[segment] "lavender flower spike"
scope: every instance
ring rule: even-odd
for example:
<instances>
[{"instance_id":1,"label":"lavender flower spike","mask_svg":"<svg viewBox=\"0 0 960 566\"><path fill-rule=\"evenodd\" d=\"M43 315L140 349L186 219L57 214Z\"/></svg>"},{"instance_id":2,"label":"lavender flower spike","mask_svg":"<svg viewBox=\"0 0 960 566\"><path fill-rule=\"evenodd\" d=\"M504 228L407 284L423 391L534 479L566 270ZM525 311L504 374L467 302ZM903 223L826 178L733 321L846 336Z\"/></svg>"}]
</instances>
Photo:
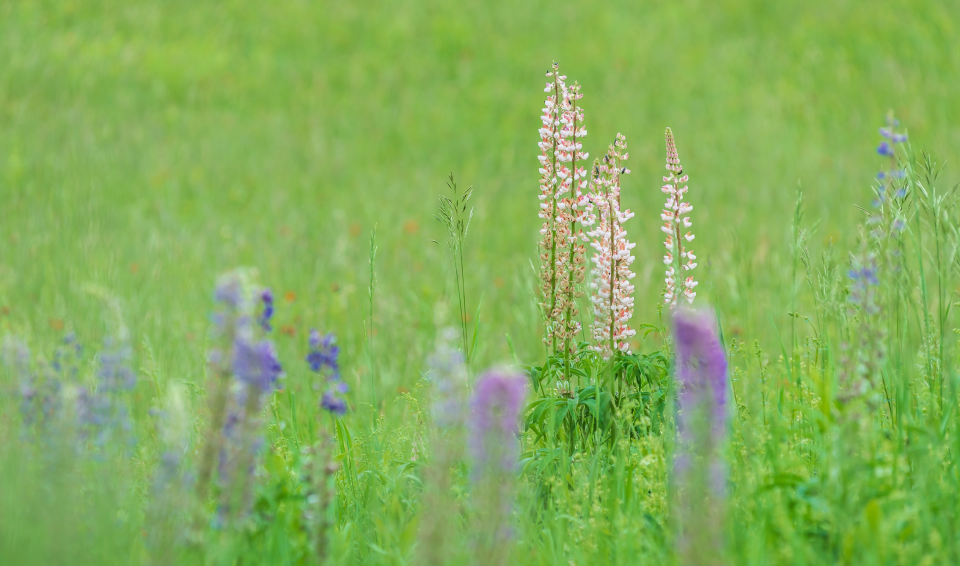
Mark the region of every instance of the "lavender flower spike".
<instances>
[{"instance_id":1,"label":"lavender flower spike","mask_svg":"<svg viewBox=\"0 0 960 566\"><path fill-rule=\"evenodd\" d=\"M465 403L467 384L467 373L462 352L454 347L457 336L456 330L452 328L445 328L437 338L435 351L427 358L430 369L429 376L435 387L435 396L433 404L434 423L441 428L460 426L464 423Z\"/></svg>"},{"instance_id":2,"label":"lavender flower spike","mask_svg":"<svg viewBox=\"0 0 960 566\"><path fill-rule=\"evenodd\" d=\"M336 344L336 338L331 332L321 338L320 332L313 328L309 335L308 343L310 351L306 359L312 371L322 375L326 389L320 401L321 408L333 414L341 416L345 414L348 408L347 403L343 396L348 390L348 386L340 380L338 356L339 356L339 348ZM328 372L322 371L326 367Z\"/></svg>"},{"instance_id":3,"label":"lavender flower spike","mask_svg":"<svg viewBox=\"0 0 960 566\"><path fill-rule=\"evenodd\" d=\"M680 564L701 566L722 563L725 470L721 455L727 431L727 413L728 369L724 349L719 340L714 317L707 312L679 310L674 317L674 326L679 405L677 449L673 480L676 499Z\"/></svg>"},{"instance_id":4,"label":"lavender flower spike","mask_svg":"<svg viewBox=\"0 0 960 566\"><path fill-rule=\"evenodd\" d=\"M677 378L679 383L681 410L702 406L710 411L710 430L718 431L725 427L728 382L727 363L724 350L719 340L713 316L706 312L683 310L677 313L674 318L674 329L677 354Z\"/></svg>"},{"instance_id":5,"label":"lavender flower spike","mask_svg":"<svg viewBox=\"0 0 960 566\"><path fill-rule=\"evenodd\" d=\"M476 509L472 529L475 539L475 563L494 566L508 564L509 542L511 538L510 517L514 502L514 481L518 466L518 439L520 418L527 392L527 382L525 376L506 370L492 370L479 377L471 402L468 449L472 462L472 489L471 498Z\"/></svg>"},{"instance_id":6,"label":"lavender flower spike","mask_svg":"<svg viewBox=\"0 0 960 566\"><path fill-rule=\"evenodd\" d=\"M258 321L264 332L269 332L273 329L270 323L275 311L274 306L274 297L272 291L269 289L264 289L260 295L260 300L262 304L262 310Z\"/></svg>"},{"instance_id":7,"label":"lavender flower spike","mask_svg":"<svg viewBox=\"0 0 960 566\"><path fill-rule=\"evenodd\" d=\"M519 420L527 392L527 380L522 374L495 371L489 371L480 377L477 383L470 403L469 440L469 449L474 465L474 474L482 473L486 470L513 471L517 464L518 447L516 437L519 433Z\"/></svg>"}]
</instances>

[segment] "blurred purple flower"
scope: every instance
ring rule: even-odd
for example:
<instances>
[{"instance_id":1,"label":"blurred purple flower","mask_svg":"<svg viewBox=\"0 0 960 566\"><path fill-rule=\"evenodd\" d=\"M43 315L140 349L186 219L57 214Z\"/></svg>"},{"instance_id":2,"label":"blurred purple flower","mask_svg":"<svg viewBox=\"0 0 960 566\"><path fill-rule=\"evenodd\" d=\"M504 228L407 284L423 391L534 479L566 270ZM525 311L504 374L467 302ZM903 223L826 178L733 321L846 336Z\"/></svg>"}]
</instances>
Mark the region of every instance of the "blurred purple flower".
<instances>
[{"instance_id":1,"label":"blurred purple flower","mask_svg":"<svg viewBox=\"0 0 960 566\"><path fill-rule=\"evenodd\" d=\"M678 384L679 414L677 420L677 452L674 464L674 482L678 499L676 504L679 529L677 541L681 565L697 565L717 563L723 549L723 523L726 473L721 453L727 432L727 408L728 368L724 350L719 339L714 316L708 312L678 311L674 317L674 335L676 351L676 373Z\"/></svg>"},{"instance_id":2,"label":"blurred purple flower","mask_svg":"<svg viewBox=\"0 0 960 566\"><path fill-rule=\"evenodd\" d=\"M238 336L234 343L233 354L233 372L240 381L250 387L256 388L260 394L272 392L278 379L282 373L282 366L278 360L272 342L265 340L253 342Z\"/></svg>"},{"instance_id":3,"label":"blurred purple flower","mask_svg":"<svg viewBox=\"0 0 960 566\"><path fill-rule=\"evenodd\" d=\"M706 312L680 311L674 318L677 359L677 375L680 391L679 399L682 413L688 415L697 410L706 410L710 417L710 428L717 433L725 432L728 381L727 364L725 353L717 335L715 318ZM689 427L685 417L681 415L679 426L683 435Z\"/></svg>"},{"instance_id":4,"label":"blurred purple flower","mask_svg":"<svg viewBox=\"0 0 960 566\"><path fill-rule=\"evenodd\" d=\"M877 148L877 153L882 156L894 156L894 151L890 145L887 141L883 141Z\"/></svg>"},{"instance_id":5,"label":"blurred purple flower","mask_svg":"<svg viewBox=\"0 0 960 566\"><path fill-rule=\"evenodd\" d=\"M340 381L339 366L339 348L336 344L336 336L330 332L322 337L318 330L312 329L309 334L308 343L310 351L306 359L312 371L323 374L326 389L322 396L320 403L321 408L337 415L342 415L346 413L348 406L342 395L347 392L348 387ZM328 368L329 372L323 372L324 368Z\"/></svg>"},{"instance_id":6,"label":"blurred purple flower","mask_svg":"<svg viewBox=\"0 0 960 566\"><path fill-rule=\"evenodd\" d=\"M260 298L262 305L262 311L258 321L262 329L266 332L270 332L272 329L270 322L274 314L274 297L270 289L264 289L261 294Z\"/></svg>"},{"instance_id":7,"label":"blurred purple flower","mask_svg":"<svg viewBox=\"0 0 960 566\"><path fill-rule=\"evenodd\" d=\"M321 402L321 407L326 410L334 414L342 416L346 413L347 409L346 399L340 397L332 390L328 390L323 394Z\"/></svg>"},{"instance_id":8,"label":"blurred purple flower","mask_svg":"<svg viewBox=\"0 0 960 566\"><path fill-rule=\"evenodd\" d=\"M235 309L240 307L243 302L243 287L242 282L239 277L222 277L218 282L214 296L216 301L224 304Z\"/></svg>"},{"instance_id":9,"label":"blurred purple flower","mask_svg":"<svg viewBox=\"0 0 960 566\"><path fill-rule=\"evenodd\" d=\"M517 436L519 432L520 415L523 408L527 392L527 379L521 374L494 370L486 373L478 379L470 404L469 431L469 449L474 465L474 474L483 474L485 469L490 468L513 472L517 466L518 450Z\"/></svg>"},{"instance_id":10,"label":"blurred purple flower","mask_svg":"<svg viewBox=\"0 0 960 566\"><path fill-rule=\"evenodd\" d=\"M463 424L467 382L466 370L463 353L453 346L458 336L456 330L449 328L442 330L437 339L436 350L427 358L430 369L428 376L436 388L433 406L434 421L437 426L444 427Z\"/></svg>"},{"instance_id":11,"label":"blurred purple flower","mask_svg":"<svg viewBox=\"0 0 960 566\"><path fill-rule=\"evenodd\" d=\"M132 351L128 343L124 342L116 343L111 338L107 338L104 345L104 349L99 355L100 367L98 374L98 392L113 392L123 390L132 390L136 384L136 376L131 367Z\"/></svg>"},{"instance_id":12,"label":"blurred purple flower","mask_svg":"<svg viewBox=\"0 0 960 566\"><path fill-rule=\"evenodd\" d=\"M338 362L339 348L336 344L336 338L334 334L329 333L322 337L317 329L311 329L309 336L309 345L310 351L305 359L310 365L312 371L319 373L325 367L329 368L334 376L339 377L339 366Z\"/></svg>"}]
</instances>

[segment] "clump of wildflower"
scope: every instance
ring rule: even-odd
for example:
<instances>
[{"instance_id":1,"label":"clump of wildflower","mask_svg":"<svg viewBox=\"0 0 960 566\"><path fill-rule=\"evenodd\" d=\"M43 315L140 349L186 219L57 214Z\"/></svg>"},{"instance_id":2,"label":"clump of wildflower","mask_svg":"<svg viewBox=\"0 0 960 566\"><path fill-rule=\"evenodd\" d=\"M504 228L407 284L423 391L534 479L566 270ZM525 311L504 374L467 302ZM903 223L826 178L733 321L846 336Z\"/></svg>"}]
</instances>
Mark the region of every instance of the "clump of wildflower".
<instances>
[{"instance_id":1,"label":"clump of wildflower","mask_svg":"<svg viewBox=\"0 0 960 566\"><path fill-rule=\"evenodd\" d=\"M590 198L596 211L597 222L588 234L595 252L591 259L594 265L592 287L594 291L591 297L594 319L591 329L594 344L591 348L607 359L616 351L629 353L628 339L637 333L627 325L632 316L634 303L632 296L634 287L631 281L636 275L629 269L634 260L631 250L636 246L629 241L623 223L635 216L629 209L621 212L620 195L620 177L630 172L622 163L628 159L625 137L618 133L614 144L610 146L602 161L594 164L594 178L590 194Z\"/></svg>"},{"instance_id":2,"label":"clump of wildflower","mask_svg":"<svg viewBox=\"0 0 960 566\"><path fill-rule=\"evenodd\" d=\"M696 256L684 245L695 238L690 230L682 233L693 225L688 215L692 210L692 205L682 200L687 191L688 175L684 174L681 166L672 131L668 126L665 133L667 158L666 165L669 175L663 177L664 184L661 189L668 196L661 215L664 224L660 229L667 234L665 244L667 252L663 260L667 266L665 282L664 303L675 309L681 295L691 304L697 294L694 290L698 283L694 278L686 273L696 267Z\"/></svg>"},{"instance_id":3,"label":"clump of wildflower","mask_svg":"<svg viewBox=\"0 0 960 566\"><path fill-rule=\"evenodd\" d=\"M676 512L679 525L678 549L681 564L698 566L722 563L725 471L721 455L727 432L727 394L729 377L725 352L719 340L714 317L708 313L679 310L674 317L674 336L676 348L679 413L677 420L677 451L673 479L677 501Z\"/></svg>"},{"instance_id":4,"label":"clump of wildflower","mask_svg":"<svg viewBox=\"0 0 960 566\"><path fill-rule=\"evenodd\" d=\"M881 243L889 236L895 236L904 230L906 226L903 208L907 192L906 173L898 161L896 146L907 141L907 135L896 131L899 124L890 110L886 118L886 125L879 130L882 140L877 149L878 154L889 159L887 165L876 175L877 183L874 187L875 197L872 202L873 207L878 210L870 215L867 220L871 237ZM896 265L897 257L892 257L892 266ZM896 251L890 250L887 255L896 255Z\"/></svg>"},{"instance_id":5,"label":"clump of wildflower","mask_svg":"<svg viewBox=\"0 0 960 566\"><path fill-rule=\"evenodd\" d=\"M19 408L24 435L29 440L40 439L45 442L53 440L49 430L60 415L62 404L61 392L62 384L55 374L43 376L43 372L34 367L33 357L27 344L20 339L7 336L0 347L0 358L11 373L11 377L18 382Z\"/></svg>"},{"instance_id":6,"label":"clump of wildflower","mask_svg":"<svg viewBox=\"0 0 960 566\"><path fill-rule=\"evenodd\" d=\"M541 305L546 321L545 343L551 344L554 351L570 352L576 349L573 338L579 331L577 298L582 294L579 290L585 274L585 244L587 240L582 227L589 224L591 203L583 193L588 183L583 163L589 155L582 151L581 139L588 134L583 125L584 115L577 102L582 98L579 85L565 86L566 76L559 74L558 64L554 64L544 91L549 94L544 104L540 133L540 218L544 220L541 229L540 253Z\"/></svg>"},{"instance_id":7,"label":"clump of wildflower","mask_svg":"<svg viewBox=\"0 0 960 566\"><path fill-rule=\"evenodd\" d=\"M246 514L251 501L251 477L254 473L255 463L263 444L260 415L267 397L274 392L283 371L272 343L255 335L249 325L239 327L232 346L233 399L223 431L224 445L220 453L219 470L221 494L219 511L221 518L238 519Z\"/></svg>"},{"instance_id":8,"label":"clump of wildflower","mask_svg":"<svg viewBox=\"0 0 960 566\"><path fill-rule=\"evenodd\" d=\"M475 474L482 474L492 470L511 471L515 469L517 464L518 445L515 439L519 433L519 418L527 393L527 381L523 375L504 371L489 371L479 378L470 402L469 437L468 443Z\"/></svg>"},{"instance_id":9,"label":"clump of wildflower","mask_svg":"<svg viewBox=\"0 0 960 566\"><path fill-rule=\"evenodd\" d=\"M453 552L449 532L450 525L459 515L457 504L451 494L451 470L462 457L464 426L467 422L467 370L462 352L455 347L457 335L455 329L447 328L438 333L434 352L428 357L429 370L427 377L433 385L434 395L432 406L433 422L436 426L431 429L431 453L424 470L423 478L424 490L422 508L428 511L422 515L419 538L417 563L429 566L447 564Z\"/></svg>"},{"instance_id":10,"label":"clump of wildflower","mask_svg":"<svg viewBox=\"0 0 960 566\"><path fill-rule=\"evenodd\" d=\"M316 373L321 373L324 368L328 369L331 375L339 377L339 367L338 363L339 347L336 343L336 338L334 334L330 333L323 336L316 329L312 329L309 334L308 340L309 352L306 359L312 371Z\"/></svg>"},{"instance_id":11,"label":"clump of wildflower","mask_svg":"<svg viewBox=\"0 0 960 566\"><path fill-rule=\"evenodd\" d=\"M210 363L214 378L209 399L209 422L197 476L197 490L201 500L205 499L215 463L218 471L219 499L219 520L224 523L242 518L250 504L252 475L262 443L260 415L266 398L275 391L282 369L272 343L261 336L265 329L253 315L259 298L262 302L263 290L256 285L254 273L248 270L236 270L219 277L215 293L217 308L213 316L215 346L210 353Z\"/></svg>"},{"instance_id":12,"label":"clump of wildflower","mask_svg":"<svg viewBox=\"0 0 960 566\"><path fill-rule=\"evenodd\" d=\"M306 359L312 371L321 375L324 383L319 387L324 390L320 404L323 409L333 414L342 415L347 412L347 404L343 395L350 389L340 378L338 358L339 352L335 336L331 333L321 337L320 332L313 328L310 332L308 340L310 351Z\"/></svg>"},{"instance_id":13,"label":"clump of wildflower","mask_svg":"<svg viewBox=\"0 0 960 566\"><path fill-rule=\"evenodd\" d=\"M67 380L75 380L78 375L78 366L80 357L83 352L83 346L72 331L63 337L62 345L55 349L51 366L59 378Z\"/></svg>"},{"instance_id":14,"label":"clump of wildflower","mask_svg":"<svg viewBox=\"0 0 960 566\"><path fill-rule=\"evenodd\" d=\"M272 291L269 289L265 289L260 293L260 298L262 305L262 309L258 321L263 331L270 332L272 328L270 323L275 311L274 306L274 297Z\"/></svg>"},{"instance_id":15,"label":"clump of wildflower","mask_svg":"<svg viewBox=\"0 0 960 566\"><path fill-rule=\"evenodd\" d=\"M880 128L879 132L883 139L877 149L877 153L882 156L891 157L891 171L896 164L893 158L897 155L892 145L898 144L906 142L908 138L906 134L901 133L897 133L895 129L899 126L899 121L894 118L892 109L887 115L885 127ZM884 178L888 171L879 173L879 178Z\"/></svg>"},{"instance_id":16,"label":"clump of wildflower","mask_svg":"<svg viewBox=\"0 0 960 566\"><path fill-rule=\"evenodd\" d=\"M512 510L514 478L518 467L518 439L520 418L527 392L527 380L523 375L506 371L492 370L478 378L470 404L468 448L472 467L473 500L477 506L474 532L477 544L476 555L478 564L493 565L506 564L510 536L509 517Z\"/></svg>"},{"instance_id":17,"label":"clump of wildflower","mask_svg":"<svg viewBox=\"0 0 960 566\"><path fill-rule=\"evenodd\" d=\"M874 394L886 354L885 343L885 330L881 315L879 288L880 282L878 276L879 270L875 256L864 249L860 254L853 257L847 274L850 281L848 301L852 312L850 318L858 320L859 325L852 344L845 343L841 345L843 353L841 361L839 400L848 404L858 399L863 399L870 405L875 405L878 401Z\"/></svg>"},{"instance_id":18,"label":"clump of wildflower","mask_svg":"<svg viewBox=\"0 0 960 566\"><path fill-rule=\"evenodd\" d=\"M428 358L428 363L430 370L428 375L435 388L436 395L433 404L433 415L435 424L442 428L454 426L462 423L465 410L465 396L467 385L467 374L463 354L453 346L457 334L453 328L447 328L440 333L437 339L436 349Z\"/></svg>"},{"instance_id":19,"label":"clump of wildflower","mask_svg":"<svg viewBox=\"0 0 960 566\"><path fill-rule=\"evenodd\" d=\"M321 432L321 440L307 451L307 461L305 466L307 485L309 486L307 519L312 528L316 556L322 562L327 555L328 530L332 523L331 508L336 496L334 477L339 467L333 456L335 440L332 432ZM339 361L340 350L334 334L321 335L317 329L311 329L308 338L309 352L305 359L311 370L319 376L323 384L315 384L315 388L324 390L320 402L320 408L332 415L343 416L348 408L344 395L348 390L347 385L341 381ZM325 429L321 424L321 431Z\"/></svg>"},{"instance_id":20,"label":"clump of wildflower","mask_svg":"<svg viewBox=\"0 0 960 566\"><path fill-rule=\"evenodd\" d=\"M136 387L136 376L131 367L132 351L127 341L118 341L108 338L99 357L100 365L97 375L97 379L95 388L82 387L78 388L76 410L81 439L90 439L97 448L105 447L113 440L126 436L132 427L126 403L122 395Z\"/></svg>"}]
</instances>

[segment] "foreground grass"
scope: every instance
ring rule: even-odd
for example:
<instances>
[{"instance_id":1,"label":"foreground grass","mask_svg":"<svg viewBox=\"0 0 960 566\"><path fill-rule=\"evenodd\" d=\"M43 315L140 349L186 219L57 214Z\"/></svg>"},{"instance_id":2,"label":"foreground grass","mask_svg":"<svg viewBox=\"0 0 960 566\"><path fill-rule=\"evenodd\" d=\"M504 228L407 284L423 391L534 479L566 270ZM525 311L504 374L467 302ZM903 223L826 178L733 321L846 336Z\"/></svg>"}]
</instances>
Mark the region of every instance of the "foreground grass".
<instances>
[{"instance_id":1,"label":"foreground grass","mask_svg":"<svg viewBox=\"0 0 960 566\"><path fill-rule=\"evenodd\" d=\"M954 323L932 334L924 316L950 303L951 285L936 300L924 296L916 259L909 280L897 282L906 305L887 375L903 384L900 425L877 418L876 429L847 432L823 403L836 369L822 365L824 350L835 360L849 321L812 296L791 228L798 181L804 189L809 251L816 274L821 248L836 243L836 266L855 245L876 162L872 151L878 119L892 106L909 129L915 150L934 148L942 161L955 162L960 105L950 93L960 56L949 44L960 18L951 2L813 3L676 3L666 6L609 3L560 10L550 5L390 3L365 7L287 2L256 9L247 4L10 2L0 8L0 49L8 62L0 71L0 326L47 356L69 330L89 347L81 373L89 378L95 346L116 328L102 297L117 299L133 340L140 383L132 394L139 444L130 458L91 464L80 491L75 469L66 467L40 482L13 441L5 449L1 551L10 563L59 563L62 555L97 564L145 561L143 506L159 451L147 410L163 405L170 385L184 385L193 411L201 411L212 283L218 272L250 264L278 294L277 344L288 373L285 392L277 396L276 427L300 419L301 442L309 446L315 412L302 359L309 327L337 332L355 410L345 421L357 440L358 491L346 491L332 555L364 563L409 563L419 523L418 475L411 471L424 392L418 385L438 329L456 322L452 288L432 204L448 170L475 187L476 215L466 250L469 312L480 311L480 344L474 368L513 358L532 365L542 362L539 316L530 297L536 218L535 128L540 76L553 58L584 85L591 154L622 130L630 137L633 172L624 187L625 204L639 213L630 234L637 242L637 321L657 321L661 127L677 131L696 200L704 298L718 306L743 409L731 451L731 553L738 563L864 563L951 562L957 489L953 455L955 404L938 402L956 367L938 350ZM582 479L543 515L523 519L516 558L521 563L631 563L670 555L664 438L655 433L619 449L617 458L587 454L563 472ZM277 520L252 544L266 562L294 560L293 529ZM367 345L367 252L374 225L379 245L371 350ZM5 439L17 438L16 411L10 399L0 425ZM817 308L826 309L816 329L833 342L809 342L813 332L793 311L816 320ZM229 539L203 559L228 561L242 549ZM536 509L533 483L520 490L520 509ZM867 451L851 455L841 434L856 434ZM638 346L647 353L662 346L654 334ZM937 264L928 253L926 275L933 289Z\"/></svg>"}]
</instances>

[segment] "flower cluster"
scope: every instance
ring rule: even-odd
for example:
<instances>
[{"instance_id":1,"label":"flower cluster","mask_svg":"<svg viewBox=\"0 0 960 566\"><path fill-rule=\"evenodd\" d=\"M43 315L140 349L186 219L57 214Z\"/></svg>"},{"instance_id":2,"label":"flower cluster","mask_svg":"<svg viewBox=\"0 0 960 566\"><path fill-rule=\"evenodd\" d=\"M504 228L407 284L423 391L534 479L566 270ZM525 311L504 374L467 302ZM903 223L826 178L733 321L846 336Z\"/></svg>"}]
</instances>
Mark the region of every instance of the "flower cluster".
<instances>
[{"instance_id":1,"label":"flower cluster","mask_svg":"<svg viewBox=\"0 0 960 566\"><path fill-rule=\"evenodd\" d=\"M688 249L684 247L684 242L690 242L695 238L691 231L681 234L686 229L690 228L692 224L688 215L692 210L692 206L683 200L687 188L688 175L683 174L672 131L668 127L665 133L667 154L666 165L669 175L663 177L664 184L661 189L668 197L660 217L665 223L660 229L667 234L665 244L667 251L663 261L667 266L665 284L664 302L674 309L681 295L691 304L696 295L695 288L698 284L691 275L684 278L685 273L696 267L696 256Z\"/></svg>"},{"instance_id":2,"label":"flower cluster","mask_svg":"<svg viewBox=\"0 0 960 566\"><path fill-rule=\"evenodd\" d=\"M727 360L716 329L715 319L707 312L699 313L681 309L674 315L674 328L677 357L677 370L679 410L677 421L677 454L675 462L674 478L678 500L676 506L679 523L678 544L681 564L713 564L722 550L723 500L725 496L725 470L722 457L722 450L727 432L727 398L729 383Z\"/></svg>"},{"instance_id":3,"label":"flower cluster","mask_svg":"<svg viewBox=\"0 0 960 566\"><path fill-rule=\"evenodd\" d=\"M874 188L876 195L872 202L874 209L878 209L868 217L867 223L870 228L870 236L877 240L882 240L889 236L895 235L903 231L906 226L904 218L904 200L907 194L906 172L898 162L896 146L907 141L907 135L895 131L899 124L890 110L886 118L886 125L879 130L882 140L876 150L879 155L889 159L888 164L876 175L877 183Z\"/></svg>"},{"instance_id":4,"label":"flower cluster","mask_svg":"<svg viewBox=\"0 0 960 566\"><path fill-rule=\"evenodd\" d=\"M620 198L620 177L630 172L622 163L628 159L625 137L618 133L614 144L610 146L602 161L595 162L593 170L594 177L589 196L596 212L597 221L588 235L595 252L591 259L594 265L592 287L594 291L591 297L594 317L590 332L595 343L591 348L607 359L616 351L629 353L628 339L637 333L627 325L632 316L634 303L632 296L634 287L631 281L636 275L629 269L634 260L631 250L636 246L629 241L622 224L634 216L629 210L621 211Z\"/></svg>"},{"instance_id":5,"label":"flower cluster","mask_svg":"<svg viewBox=\"0 0 960 566\"><path fill-rule=\"evenodd\" d=\"M348 391L348 387L340 378L338 359L340 347L336 345L336 337L332 334L321 336L318 330L312 329L309 335L308 343L310 351L306 358L311 370L324 376L325 383L323 387L324 391L321 401L321 407L333 414L344 415L347 409L347 404L342 395Z\"/></svg>"},{"instance_id":6,"label":"flower cluster","mask_svg":"<svg viewBox=\"0 0 960 566\"><path fill-rule=\"evenodd\" d=\"M519 422L527 392L527 381L524 375L500 371L489 371L478 379L470 404L469 437L468 445L475 474L489 473L494 470L513 471L517 467Z\"/></svg>"},{"instance_id":7,"label":"flower cluster","mask_svg":"<svg viewBox=\"0 0 960 566\"><path fill-rule=\"evenodd\" d=\"M54 352L52 363L48 365L41 359L34 361L26 343L9 337L2 345L3 360L19 380L19 411L24 425L45 445L65 442L74 446L78 453L92 452L96 457L103 456L102 451L116 445L129 446L134 439L130 433L132 426L126 396L136 385L136 375L132 368L132 350L127 342L108 337L97 357L99 363L93 385L82 384L78 374L82 346L71 332Z\"/></svg>"},{"instance_id":8,"label":"flower cluster","mask_svg":"<svg viewBox=\"0 0 960 566\"><path fill-rule=\"evenodd\" d=\"M264 289L260 295L260 299L262 304L262 309L258 321L264 332L270 332L272 329L270 322L274 314L274 297L272 291L269 289Z\"/></svg>"},{"instance_id":9,"label":"flower cluster","mask_svg":"<svg viewBox=\"0 0 960 566\"><path fill-rule=\"evenodd\" d=\"M220 490L218 506L218 523L227 524L245 516L251 503L251 488L256 459L263 444L260 415L267 397L274 392L283 372L272 343L264 337L263 317L255 318L256 303L268 295L255 282L254 272L247 270L238 270L222 275L218 280L215 293L217 309L213 316L215 346L210 353L210 363L216 379L209 397L210 418L206 441L198 470L197 490L201 500L205 499L207 486L211 477L214 461L217 465Z\"/></svg>"},{"instance_id":10,"label":"flower cluster","mask_svg":"<svg viewBox=\"0 0 960 566\"><path fill-rule=\"evenodd\" d=\"M479 377L471 400L468 433L468 448L471 459L471 496L475 505L484 511L476 513L471 530L474 534L475 554L477 564L506 564L507 549L511 531L508 525L514 499L514 481L518 466L520 419L527 392L527 380L524 375L505 371L491 370Z\"/></svg>"},{"instance_id":11,"label":"flower cluster","mask_svg":"<svg viewBox=\"0 0 960 566\"><path fill-rule=\"evenodd\" d=\"M42 381L34 370L32 356L28 346L21 339L6 336L0 348L0 357L5 365L19 382L19 410L24 427L35 427L36 431L41 437L51 423L59 416L61 404L61 382L52 375Z\"/></svg>"},{"instance_id":12,"label":"flower cluster","mask_svg":"<svg viewBox=\"0 0 960 566\"><path fill-rule=\"evenodd\" d=\"M554 351L572 351L576 348L572 338L580 331L577 301L585 274L585 244L587 240L582 229L591 223L591 202L582 191L588 186L587 174L582 164L589 156L583 151L581 139L587 135L587 130L583 127L584 115L577 102L583 97L578 84L569 87L565 84L566 76L559 74L558 64L553 65L545 91L548 95L542 111L540 134L540 216L542 220L540 250L541 307L547 323L545 343L551 344Z\"/></svg>"},{"instance_id":13,"label":"flower cluster","mask_svg":"<svg viewBox=\"0 0 960 566\"><path fill-rule=\"evenodd\" d=\"M878 179L883 179L891 172L895 172L896 160L895 162L896 153L894 149L894 145L906 142L908 138L906 134L898 133L894 130L899 126L899 121L896 120L892 111L887 114L885 127L880 128L879 133L884 139L877 148L877 152L879 155L891 158L891 169L887 171L881 171L878 175Z\"/></svg>"},{"instance_id":14,"label":"flower cluster","mask_svg":"<svg viewBox=\"0 0 960 566\"><path fill-rule=\"evenodd\" d=\"M883 364L886 357L886 332L881 318L879 269L876 256L864 247L860 253L853 256L851 260L851 266L847 274L850 281L848 301L850 308L850 319L858 319L859 325L850 342L841 343L840 373L839 378L840 393L837 398L847 405L857 399L863 399L869 403L878 403L876 391Z\"/></svg>"},{"instance_id":15,"label":"flower cluster","mask_svg":"<svg viewBox=\"0 0 960 566\"><path fill-rule=\"evenodd\" d=\"M76 407L79 429L83 438L91 439L97 448L107 446L110 440L127 436L132 426L126 404L121 394L132 390L136 384L136 376L131 367L132 352L129 344L124 341L115 341L108 338L99 356L100 365L95 388L80 387L77 392L77 403Z\"/></svg>"},{"instance_id":16,"label":"flower cluster","mask_svg":"<svg viewBox=\"0 0 960 566\"><path fill-rule=\"evenodd\" d=\"M440 333L437 339L436 350L428 357L428 363L430 368L429 377L436 389L436 396L433 403L433 414L435 424L442 428L446 428L462 424L465 405L464 401L467 388L467 373L463 353L453 346L457 336L455 329L447 328Z\"/></svg>"}]
</instances>

